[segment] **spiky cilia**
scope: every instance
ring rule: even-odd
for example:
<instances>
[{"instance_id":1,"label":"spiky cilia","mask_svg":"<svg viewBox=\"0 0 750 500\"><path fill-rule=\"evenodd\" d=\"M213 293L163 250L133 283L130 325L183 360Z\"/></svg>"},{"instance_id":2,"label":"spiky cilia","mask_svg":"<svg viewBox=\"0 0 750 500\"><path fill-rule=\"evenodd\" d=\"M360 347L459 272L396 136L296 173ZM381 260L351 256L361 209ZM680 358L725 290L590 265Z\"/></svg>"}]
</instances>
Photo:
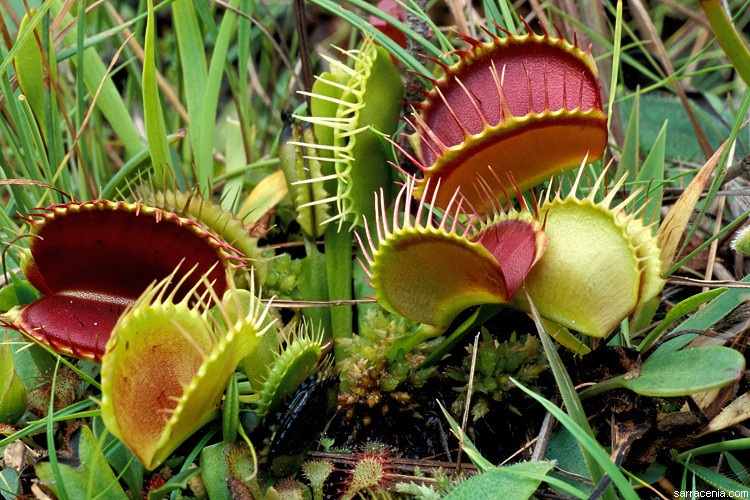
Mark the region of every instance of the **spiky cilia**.
<instances>
[{"instance_id":1,"label":"spiky cilia","mask_svg":"<svg viewBox=\"0 0 750 500\"><path fill-rule=\"evenodd\" d=\"M604 186L606 170L599 176L586 197L579 199L576 194L584 170L582 166L568 196L563 197L559 189L553 197L549 188L539 209L540 215L546 219L545 232L549 239L545 254L526 277L525 290L543 317L584 334L597 337L603 337L642 304L659 295L665 283L661 276L661 249L651 227L644 225L641 217L642 208L629 214L625 210L640 193L642 188L634 191L624 200L612 206L626 177L621 178L600 202L596 200ZM511 304L523 310L530 310L524 294L516 294Z\"/></svg>"},{"instance_id":2,"label":"spiky cilia","mask_svg":"<svg viewBox=\"0 0 750 500\"><path fill-rule=\"evenodd\" d=\"M223 242L240 252L248 267L252 267L257 283L264 283L268 270L268 263L262 256L262 252L258 247L258 238L251 234L252 226L208 198L200 194L196 188L185 192L177 189L159 189L152 187L137 190L137 194L149 205L175 214L186 219L192 220L209 231Z\"/></svg>"},{"instance_id":3,"label":"spiky cilia","mask_svg":"<svg viewBox=\"0 0 750 500\"><path fill-rule=\"evenodd\" d=\"M296 220L304 232L312 238L317 238L323 235L328 224L330 208L329 204L318 200L331 199L325 188L325 182L315 181L323 177L322 164L319 151L314 147L315 141L313 130L309 123L300 125L290 116L284 116L284 125L279 140L279 156L280 164L286 180L291 199L297 213Z\"/></svg>"},{"instance_id":4,"label":"spiky cilia","mask_svg":"<svg viewBox=\"0 0 750 500\"><path fill-rule=\"evenodd\" d=\"M258 349L265 330L271 326L265 322L268 306L263 307L253 300L244 308L240 300L221 300L204 275L183 300L175 302L175 292L187 280L185 275L174 287L170 282L177 277L178 268L171 275L146 290L116 324L104 355L101 368L102 392L101 413L107 428L130 448L147 469L152 469L160 464L183 440L216 415L223 392L238 363ZM223 318L221 323L213 321L209 309L209 302L215 304ZM208 290L193 307L188 299L195 295L200 284ZM232 278L228 277L229 293L237 293ZM231 321L227 308L234 308Z\"/></svg>"},{"instance_id":5,"label":"spiky cilia","mask_svg":"<svg viewBox=\"0 0 750 500\"><path fill-rule=\"evenodd\" d=\"M428 195L427 181L432 180L433 186L439 179L443 188L434 201L437 207L446 208L453 192L460 188L469 202L480 209L483 192L473 188L478 176L488 178L491 170L503 180L510 179L522 190L547 180L550 176L578 166L585 157L591 162L602 156L607 143L607 118L602 108L597 69L589 50L580 50L576 39L572 45L561 36L537 35L527 26L528 33L516 36L504 30L506 36L501 38L484 29L491 38L489 42L481 42L465 35L460 36L470 46L469 50L453 52L460 56L460 61L451 66L434 59L444 70L444 76L433 81L434 88L426 93L424 102L414 104L415 112L407 120L415 131L410 137L418 159L414 161L424 174L413 194L422 199ZM496 188L494 195L501 198L507 194Z\"/></svg>"},{"instance_id":6,"label":"spiky cilia","mask_svg":"<svg viewBox=\"0 0 750 500\"><path fill-rule=\"evenodd\" d=\"M544 251L546 240L540 220L525 206L519 211L512 209L505 212L487 191L484 201L489 216L464 211L464 200L458 191L454 192L442 217L434 210L439 188L432 190L430 204L424 196L413 214L410 203L415 187L414 179L406 183L396 199L393 220L389 222L381 192L375 223L377 242L376 247L370 226L365 222L367 243L358 238L366 260L363 265L375 290L375 297L383 307L406 318L435 327L434 335L440 334L461 311L472 305L508 302L521 285L530 268L538 261Z\"/></svg>"},{"instance_id":7,"label":"spiky cilia","mask_svg":"<svg viewBox=\"0 0 750 500\"><path fill-rule=\"evenodd\" d=\"M196 286L201 294L207 289L197 277L207 273L217 292L222 294L227 285L225 271L238 253L198 224L170 212L140 204L97 200L57 205L39 209L23 218L30 224L32 235L28 250L22 257L21 267L24 277L45 296L22 309L13 309L2 318L14 328L60 353L99 362L111 332L121 313L141 295L153 281L165 278L182 262L183 269L196 268L193 278L186 280L174 296L178 301L188 296Z\"/></svg>"},{"instance_id":8,"label":"spiky cilia","mask_svg":"<svg viewBox=\"0 0 750 500\"><path fill-rule=\"evenodd\" d=\"M280 353L275 353L273 361L269 366L263 384L257 391L259 397L254 403L254 410L257 416L262 418L272 411L287 397L295 391L302 381L315 371L323 352L323 330L313 331L312 326L304 322L299 324L290 336Z\"/></svg>"},{"instance_id":9,"label":"spiky cilia","mask_svg":"<svg viewBox=\"0 0 750 500\"><path fill-rule=\"evenodd\" d=\"M403 88L398 72L388 53L367 37L358 50L341 51L354 62L352 68L334 59L323 56L330 64L330 71L319 76L312 90L310 116L297 116L301 120L312 122L318 144L297 143L320 152L320 156L309 159L324 162L328 167L321 177L298 181L298 184L323 182L330 186L327 190L333 195L326 199L310 201L308 205L335 203L336 207L329 221L337 221L340 228L346 222L353 226L360 222L362 216L372 216L372 192L391 183L391 171L379 137L374 131L387 135L395 133Z\"/></svg>"}]
</instances>

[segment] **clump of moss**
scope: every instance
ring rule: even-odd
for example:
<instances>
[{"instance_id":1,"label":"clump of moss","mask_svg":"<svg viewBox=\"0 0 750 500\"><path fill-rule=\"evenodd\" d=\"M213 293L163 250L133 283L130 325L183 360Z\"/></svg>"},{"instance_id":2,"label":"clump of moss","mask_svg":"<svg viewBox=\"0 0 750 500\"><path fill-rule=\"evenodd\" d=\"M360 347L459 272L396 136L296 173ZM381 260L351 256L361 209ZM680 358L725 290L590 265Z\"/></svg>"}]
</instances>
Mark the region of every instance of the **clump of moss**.
<instances>
[{"instance_id":1,"label":"clump of moss","mask_svg":"<svg viewBox=\"0 0 750 500\"><path fill-rule=\"evenodd\" d=\"M481 419L490 411L492 402L500 402L506 409L518 415L522 415L513 402L516 397L524 397L510 379L511 377L528 387L535 387L540 374L548 368L545 355L537 338L530 335L523 335L519 338L514 331L508 339L502 343L492 337L487 328L482 328L482 340L478 343L472 391L472 402L471 413L474 421ZM474 347L470 344L467 348L468 354L462 360L461 368L452 370L448 376L464 385L454 388L460 393L450 408L454 415L460 415L464 411Z\"/></svg>"},{"instance_id":2,"label":"clump of moss","mask_svg":"<svg viewBox=\"0 0 750 500\"><path fill-rule=\"evenodd\" d=\"M269 260L268 271L263 291L266 296L274 296L278 299L285 300L301 300L301 294L297 286L299 276L302 270L302 260L298 259L292 259L289 254L285 253Z\"/></svg>"},{"instance_id":3,"label":"clump of moss","mask_svg":"<svg viewBox=\"0 0 750 500\"><path fill-rule=\"evenodd\" d=\"M408 352L399 351L393 360L389 362L388 355L393 344L407 337L415 334L420 325L377 308L368 309L361 321L359 334L343 341L347 355L340 365L342 391L338 399L339 405L345 409L347 418L352 418L356 413L357 406L364 410L363 424L368 426L372 415L378 412L385 414L390 410L389 402L407 406L411 399L409 389L422 386L435 371L435 367L424 370L415 370L425 360L435 341L425 342Z\"/></svg>"},{"instance_id":4,"label":"clump of moss","mask_svg":"<svg viewBox=\"0 0 750 500\"><path fill-rule=\"evenodd\" d=\"M415 334L419 328L419 324L388 312L380 308L371 308L366 311L359 323L359 334L349 339L339 340L344 346L347 356L340 365L342 377L342 387L346 390L355 384L367 371L377 367L377 371L382 372L378 379L379 388L385 391L392 391L409 377L409 385L421 386L431 373L409 373L422 363L433 346L433 342L422 343L407 353L400 353L391 361L384 363L393 345L397 342Z\"/></svg>"}]
</instances>

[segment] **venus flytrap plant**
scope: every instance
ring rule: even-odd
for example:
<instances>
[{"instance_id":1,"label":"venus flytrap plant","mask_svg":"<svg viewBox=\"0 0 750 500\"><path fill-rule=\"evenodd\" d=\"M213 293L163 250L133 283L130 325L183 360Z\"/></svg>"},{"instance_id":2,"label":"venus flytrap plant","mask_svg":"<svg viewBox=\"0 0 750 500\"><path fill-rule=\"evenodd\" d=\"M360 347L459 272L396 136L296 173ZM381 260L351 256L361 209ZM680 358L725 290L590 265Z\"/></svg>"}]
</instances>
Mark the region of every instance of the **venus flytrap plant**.
<instances>
[{"instance_id":1,"label":"venus flytrap plant","mask_svg":"<svg viewBox=\"0 0 750 500\"><path fill-rule=\"evenodd\" d=\"M395 220L389 226L383 205L376 221L377 247L368 229L367 244L360 242L366 256L366 267L378 301L382 306L407 318L433 327L423 330L434 336L442 333L459 313L470 306L497 303L528 311L527 300L515 292L523 285L543 318L591 336L603 337L641 304L659 295L665 282L661 279L661 247L650 226L642 224L639 211L629 214L623 209L641 192L637 190L615 206L610 207L623 182L622 178L600 202L595 201L604 182L603 173L585 198L579 199L575 194L583 172L582 167L568 196L562 197L559 190L553 198L548 190L544 203L530 211L524 204L523 211L502 213L499 200L483 204L490 215L485 217L463 212L459 192L455 193L442 217L436 222L434 201L439 194L430 193L431 203L427 205L423 196L413 222L409 201L414 191L414 180L407 184L402 192L407 201L401 214L401 194L397 200ZM414 335L413 342L423 341L426 336ZM426 222L421 221L426 210ZM484 188L487 197L491 190Z\"/></svg>"},{"instance_id":2,"label":"venus flytrap plant","mask_svg":"<svg viewBox=\"0 0 750 500\"><path fill-rule=\"evenodd\" d=\"M465 35L460 36L471 48L466 51L457 51L460 61L450 66L435 59L444 71L444 77L432 80L434 88L425 94L425 101L414 104L415 112L407 120L415 130L410 138L417 156L414 161L423 173L414 195L421 200L426 196L427 180L439 180L443 189L433 203L445 209L454 191L460 188L470 203L479 209L484 192L467 189L478 176L489 177L491 169L501 179L511 176L520 189L524 190L546 180L552 175L577 167L585 159L593 161L601 157L607 144L607 117L602 108L597 68L589 50L580 50L576 39L572 45L561 36L537 35L527 26L527 35L515 35L501 29L506 35L503 39L485 29L491 40L484 43ZM501 199L506 194L496 185L493 194Z\"/></svg>"},{"instance_id":3,"label":"venus flytrap plant","mask_svg":"<svg viewBox=\"0 0 750 500\"><path fill-rule=\"evenodd\" d=\"M330 65L330 71L322 74L318 77L309 96L311 100L310 116L297 116L302 120L313 124L318 145L299 142L303 146L317 147L320 156L314 158L325 164L323 176L298 181L298 185L326 183L331 197L323 200L312 200L298 208L335 202L336 208L328 221L318 223L337 222L339 232L346 223L353 227L361 223L361 217L373 215L372 193L391 182L391 170L387 164L388 160L377 133L389 135L395 132L400 105L398 101L403 94L401 79L387 52L367 36L359 49L340 52L354 63L352 68L337 60L325 57Z\"/></svg>"},{"instance_id":4,"label":"venus flytrap plant","mask_svg":"<svg viewBox=\"0 0 750 500\"><path fill-rule=\"evenodd\" d=\"M263 325L269 309L252 300L246 309L239 300L221 301L205 274L182 300L175 302L176 292L187 280L189 272L175 285L171 285L177 274L177 270L157 284L149 287L117 322L102 361L102 417L108 429L129 447L147 469L153 469L166 459L183 440L216 416L223 392L238 363L257 349L269 324ZM223 318L223 324L213 321L209 311L210 302L216 304ZM199 291L199 285L206 290L195 307L190 302ZM230 294L238 293L231 278L227 275Z\"/></svg>"},{"instance_id":5,"label":"venus flytrap plant","mask_svg":"<svg viewBox=\"0 0 750 500\"><path fill-rule=\"evenodd\" d=\"M317 220L318 224L330 223L325 233L326 270L329 300L350 300L352 295L352 239L350 231L373 212L373 193L384 186L390 185L392 172L379 134L390 135L395 132L400 108L399 100L403 94L403 88L399 74L387 51L376 45L371 37L366 37L359 49L341 52L354 63L352 67L334 59L327 59L331 70L318 77L309 95L311 104L308 116L296 117L313 124L316 142L294 141L289 143L315 154L304 153L307 162L321 162L322 175L298 179L290 191L297 191L311 185L311 200L295 207L299 211L313 207L317 218L317 208L336 204L332 214L326 220ZM330 311L333 338L349 338L352 333L352 310L346 307L336 307ZM336 360L342 360L345 354L340 346L334 345ZM320 198L319 184L325 186L328 197ZM316 255L314 245L309 245L308 255Z\"/></svg>"},{"instance_id":6,"label":"venus flytrap plant","mask_svg":"<svg viewBox=\"0 0 750 500\"><path fill-rule=\"evenodd\" d=\"M254 413L261 419L276 408L284 399L291 395L304 380L316 370L324 352L322 330L315 332L311 324L303 323L297 325L292 333L286 340L284 349L280 352L273 352L273 361L267 364L262 383L258 385L253 398Z\"/></svg>"},{"instance_id":7,"label":"venus flytrap plant","mask_svg":"<svg viewBox=\"0 0 750 500\"><path fill-rule=\"evenodd\" d=\"M639 306L657 296L665 285L660 276L662 264L658 239L653 234L651 226L645 226L641 218L642 209L628 215L624 208L641 193L642 189L637 189L615 206L611 206L625 179L621 178L600 202L595 201L603 185L606 171L601 174L585 198L579 199L575 194L585 169L581 168L568 196L562 197L559 189L553 198L548 188L546 198L539 208L540 216L545 218L545 233L549 239L545 254L527 276L524 286L542 316L547 319L590 336L603 337ZM528 311L526 300L519 294L512 303L516 307Z\"/></svg>"},{"instance_id":8,"label":"venus flytrap plant","mask_svg":"<svg viewBox=\"0 0 750 500\"><path fill-rule=\"evenodd\" d=\"M391 231L382 198L376 219L377 247L369 228L363 248L369 275L379 304L409 319L430 325L433 331L414 336L413 342L441 333L461 311L472 305L498 303L529 311L524 297L513 293L523 284L544 318L587 335L601 337L658 297L664 285L661 275L674 255L676 235L680 235L697 200L694 189L688 189L674 214L656 232L641 220L646 201L639 188L615 206L613 202L625 180L621 178L607 195L599 195L604 185L603 173L584 197L576 197L585 163L602 155L607 139L606 115L602 112L597 71L589 52L549 34L537 35L530 31L524 36L510 35L483 43L464 36L472 50L460 52L461 60L453 66L443 65L445 72L409 120L416 132L411 136L424 178L410 180L406 198L420 199L416 220L412 223L408 200L402 213L398 200ZM532 226L506 220L499 230L491 228L501 211L497 208L509 198L500 179L508 178L516 187L516 193L576 164L582 166L568 196L548 190L544 202L532 210L545 226L538 229L537 253L532 253ZM484 178L497 180L492 187ZM432 221L439 208L443 213ZM481 248L494 256L482 255ZM524 204L522 212L531 213Z\"/></svg>"},{"instance_id":9,"label":"venus flytrap plant","mask_svg":"<svg viewBox=\"0 0 750 500\"><path fill-rule=\"evenodd\" d=\"M209 273L216 294L222 294L227 285L224 270L229 267L234 250L196 223L166 211L138 204L95 200L41 208L25 217L31 228L29 248L22 256L21 268L25 278L45 296L27 306L14 308L2 317L3 321L28 337L47 345L59 353L99 362L112 329L125 308L133 303L153 281L169 276L178 264L196 268L196 273ZM196 286L205 291L200 281L192 277L175 295L180 301Z\"/></svg>"},{"instance_id":10,"label":"venus flytrap plant","mask_svg":"<svg viewBox=\"0 0 750 500\"><path fill-rule=\"evenodd\" d=\"M407 346L400 342L394 348L409 350L423 340L442 334L461 311L473 305L508 303L522 284L528 272L541 258L547 244L542 222L523 203L520 212L510 208L506 213L494 200L482 205L487 215L465 212L463 197L456 190L443 215L438 215L434 204L440 189L431 190L419 203L416 213L412 213L411 202L416 183L413 179L406 183L397 196L392 223L388 216L382 194L376 200L375 236L366 221L366 244L357 236L366 261L363 265L375 290L375 297L383 307L404 317L424 324L410 339ZM428 180L424 189L429 190Z\"/></svg>"}]
</instances>

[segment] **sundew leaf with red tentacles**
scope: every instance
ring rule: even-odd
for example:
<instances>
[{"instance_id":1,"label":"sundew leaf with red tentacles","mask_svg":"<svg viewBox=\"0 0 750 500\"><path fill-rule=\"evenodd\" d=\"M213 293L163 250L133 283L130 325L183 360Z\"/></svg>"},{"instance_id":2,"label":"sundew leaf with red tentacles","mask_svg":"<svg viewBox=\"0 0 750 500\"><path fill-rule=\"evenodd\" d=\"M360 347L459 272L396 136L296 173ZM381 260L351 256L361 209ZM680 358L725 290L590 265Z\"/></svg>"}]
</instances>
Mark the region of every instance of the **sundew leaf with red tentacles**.
<instances>
[{"instance_id":1,"label":"sundew leaf with red tentacles","mask_svg":"<svg viewBox=\"0 0 750 500\"><path fill-rule=\"evenodd\" d=\"M398 195L392 223L387 220L386 209L381 196L375 224L377 247L370 226L366 223L367 243L360 243L366 259L366 270L376 293L375 297L383 307L404 317L435 327L434 336L444 331L459 313L470 306L492 303L507 303L517 291L529 271L542 256L547 240L538 217L527 210L505 212L495 203L489 203L491 216L467 215L463 209L463 200L456 190L441 217L434 210L434 201L439 195L440 188L430 191L431 203L420 202L416 213L412 213L410 203L415 187L412 181L407 183Z\"/></svg>"},{"instance_id":2,"label":"sundew leaf with red tentacles","mask_svg":"<svg viewBox=\"0 0 750 500\"><path fill-rule=\"evenodd\" d=\"M117 322L102 361L102 417L107 428L130 448L147 469L153 469L163 462L187 437L216 416L219 404L230 377L241 360L257 350L265 332L272 325L264 322L269 309L252 300L243 307L240 299L221 302L214 288L210 287L209 274L204 274L183 299L175 302L177 291L188 281L186 275L175 285L171 285L177 274L177 268L172 274L154 286L149 287ZM223 316L223 325L213 321L208 306L209 297ZM193 306L190 300L198 291L200 286L207 290L207 297ZM226 275L230 293L237 294L231 277Z\"/></svg>"},{"instance_id":3,"label":"sundew leaf with red tentacles","mask_svg":"<svg viewBox=\"0 0 750 500\"><path fill-rule=\"evenodd\" d=\"M462 58L451 67L439 61L445 72L443 77L433 81L434 87L422 102L415 105L415 112L409 120L415 132L410 136L424 177L414 192L419 199L424 198L428 179L440 181L443 189L435 200L437 207L445 208L455 190L463 187L463 194L472 205L479 207L483 192L471 188L477 177L490 177L490 169L501 179L511 178L522 190L546 180L551 176L576 167L586 158L591 162L601 157L607 144L607 118L602 108L598 72L589 50L581 50L575 40L572 45L561 36L536 35L529 27L526 35L507 34L503 39L491 34L490 42L481 42L464 35L462 39L470 45L470 50L457 52ZM494 194L501 198L506 194L497 189Z\"/></svg>"},{"instance_id":4,"label":"sundew leaf with red tentacles","mask_svg":"<svg viewBox=\"0 0 750 500\"><path fill-rule=\"evenodd\" d=\"M33 235L28 251L23 255L21 268L25 278L46 296L23 308L15 308L2 318L14 328L60 353L99 362L118 316L147 289L151 283L167 276L182 262L184 269L196 268L195 277L206 273L219 294L226 288L225 272L235 251L196 223L165 211L137 204L98 200L57 205L42 209L27 218ZM185 282L175 296L180 301L196 286L203 292L205 288L196 277Z\"/></svg>"}]
</instances>

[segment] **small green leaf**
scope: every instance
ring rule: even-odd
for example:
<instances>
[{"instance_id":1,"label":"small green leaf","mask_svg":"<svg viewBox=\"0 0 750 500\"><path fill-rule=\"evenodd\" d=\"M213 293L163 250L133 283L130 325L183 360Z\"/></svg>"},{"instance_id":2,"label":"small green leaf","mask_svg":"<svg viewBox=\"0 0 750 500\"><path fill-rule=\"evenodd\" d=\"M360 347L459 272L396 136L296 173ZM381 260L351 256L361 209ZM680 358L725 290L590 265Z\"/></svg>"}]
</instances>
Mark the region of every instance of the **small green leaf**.
<instances>
[{"instance_id":1,"label":"small green leaf","mask_svg":"<svg viewBox=\"0 0 750 500\"><path fill-rule=\"evenodd\" d=\"M71 458L58 458L59 477L55 477L49 462L38 463L35 467L36 473L40 480L49 483L48 487L57 495L59 490L58 480L62 481L70 499L75 500L85 500L92 497L91 493L102 494L102 498L117 500L128 500L127 496L118 482L99 445L92 431L86 426L80 426L71 437L69 446L73 453Z\"/></svg>"},{"instance_id":2,"label":"small green leaf","mask_svg":"<svg viewBox=\"0 0 750 500\"><path fill-rule=\"evenodd\" d=\"M736 350L721 346L711 346L711 347L682 350L644 363L640 376L623 382L623 386L643 395L662 397L680 396L697 393L724 386L740 378L745 368L744 356Z\"/></svg>"},{"instance_id":3,"label":"small green leaf","mask_svg":"<svg viewBox=\"0 0 750 500\"><path fill-rule=\"evenodd\" d=\"M223 187L221 197L221 205L222 209L231 212L236 205L239 198L242 194L244 179L242 175L237 174L246 169L248 163L243 145L243 141L241 124L235 117L227 117L225 120L225 174L228 176ZM257 217L262 216L265 212L255 214Z\"/></svg>"},{"instance_id":4,"label":"small green leaf","mask_svg":"<svg viewBox=\"0 0 750 500\"><path fill-rule=\"evenodd\" d=\"M0 345L0 423L16 423L25 412L27 407L27 393L16 372L13 353L6 332L2 345Z\"/></svg>"},{"instance_id":5,"label":"small green leaf","mask_svg":"<svg viewBox=\"0 0 750 500\"><path fill-rule=\"evenodd\" d=\"M237 430L239 423L239 392L236 374L232 374L229 379L229 383L226 390L223 411L223 435L224 441L233 443L237 437Z\"/></svg>"},{"instance_id":6,"label":"small green leaf","mask_svg":"<svg viewBox=\"0 0 750 500\"><path fill-rule=\"evenodd\" d=\"M4 468L0 473L0 494L4 500L14 500L19 498L20 489L19 474L15 469L9 468Z\"/></svg>"},{"instance_id":7,"label":"small green leaf","mask_svg":"<svg viewBox=\"0 0 750 500\"><path fill-rule=\"evenodd\" d=\"M16 306L20 305L24 305L32 302L38 298L32 286L25 281L22 282L11 284L0 289L0 311L7 311Z\"/></svg>"},{"instance_id":8,"label":"small green leaf","mask_svg":"<svg viewBox=\"0 0 750 500\"><path fill-rule=\"evenodd\" d=\"M641 395L659 397L671 397L688 395L706 391L724 386L737 380L742 376L745 368L745 359L741 353L731 348L720 346L712 346L703 348L687 349L675 352L649 360L643 364L640 373L633 378L632 372L602 382L582 392L580 396L584 398L615 388L627 388Z\"/></svg>"},{"instance_id":9,"label":"small green leaf","mask_svg":"<svg viewBox=\"0 0 750 500\"><path fill-rule=\"evenodd\" d=\"M643 219L645 224L649 224L653 222L658 222L660 218L661 196L663 191L664 171L664 162L666 142L667 121L664 121L663 125L652 148L638 173L636 180L639 186L645 186L644 190L636 199L634 205L635 209L638 209L645 204Z\"/></svg>"},{"instance_id":10,"label":"small green leaf","mask_svg":"<svg viewBox=\"0 0 750 500\"><path fill-rule=\"evenodd\" d=\"M556 461L558 470L578 475L584 478L589 478L589 472L581 450L572 434L566 428L561 428L554 431L551 435L545 459ZM552 475L560 478L568 484L574 485L582 490L588 495L592 494L596 486L589 484L585 484L563 476L559 476L553 472ZM564 491L555 489L560 494L564 494Z\"/></svg>"},{"instance_id":11,"label":"small green leaf","mask_svg":"<svg viewBox=\"0 0 750 500\"><path fill-rule=\"evenodd\" d=\"M707 329L723 318L742 303L750 299L750 289L744 288L732 288L721 293L705 306L697 311L682 323L676 327L673 333L685 330L703 330ZM695 338L698 335L690 332L668 341L659 346L649 358L651 360L678 350ZM750 274L739 281L743 283L750 283Z\"/></svg>"},{"instance_id":12,"label":"small green leaf","mask_svg":"<svg viewBox=\"0 0 750 500\"><path fill-rule=\"evenodd\" d=\"M621 159L618 166L615 178L619 180L627 171L627 182L634 182L638 174L639 168L639 126L640 94L636 93L634 99L623 144Z\"/></svg>"},{"instance_id":13,"label":"small green leaf","mask_svg":"<svg viewBox=\"0 0 750 500\"><path fill-rule=\"evenodd\" d=\"M708 302L726 290L728 288L719 288L694 295L680 302L676 306L672 307L660 324L649 333L641 342L637 348L642 352L646 350L659 336L663 332L681 317L687 314L691 311Z\"/></svg>"},{"instance_id":14,"label":"small green leaf","mask_svg":"<svg viewBox=\"0 0 750 500\"><path fill-rule=\"evenodd\" d=\"M231 496L227 487L226 479L230 476L228 461L226 457L230 452L232 444L221 442L216 444L204 447L200 455L200 461L201 477L207 492L210 499L215 500L231 500Z\"/></svg>"},{"instance_id":15,"label":"small green leaf","mask_svg":"<svg viewBox=\"0 0 750 500\"><path fill-rule=\"evenodd\" d=\"M542 461L538 462L523 462L503 467L499 467L470 478L462 482L443 498L448 499L467 499L472 498L514 500L525 500L531 497L542 482L542 476L546 475L554 466L554 462Z\"/></svg>"}]
</instances>

